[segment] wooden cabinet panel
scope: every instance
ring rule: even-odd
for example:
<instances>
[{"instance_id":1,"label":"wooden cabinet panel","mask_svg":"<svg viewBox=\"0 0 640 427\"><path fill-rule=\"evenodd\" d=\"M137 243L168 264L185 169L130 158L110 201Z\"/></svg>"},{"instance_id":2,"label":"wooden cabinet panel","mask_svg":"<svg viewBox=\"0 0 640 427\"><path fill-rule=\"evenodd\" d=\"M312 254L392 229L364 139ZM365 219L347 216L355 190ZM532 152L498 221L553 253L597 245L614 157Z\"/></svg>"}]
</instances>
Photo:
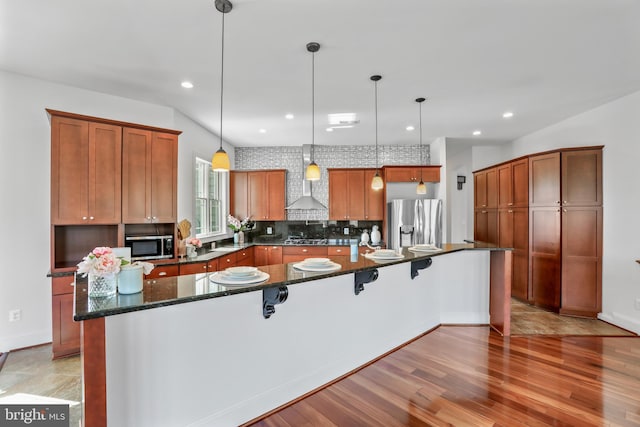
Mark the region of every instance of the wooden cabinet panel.
<instances>
[{"instance_id":1,"label":"wooden cabinet panel","mask_svg":"<svg viewBox=\"0 0 640 427\"><path fill-rule=\"evenodd\" d=\"M282 246L264 246L254 246L254 262L256 266L270 265L277 264L281 264L283 259Z\"/></svg>"},{"instance_id":2,"label":"wooden cabinet panel","mask_svg":"<svg viewBox=\"0 0 640 427\"><path fill-rule=\"evenodd\" d=\"M63 117L52 116L51 129L51 162L51 224L118 224L121 218L121 128L117 126L90 122Z\"/></svg>"},{"instance_id":3,"label":"wooden cabinet panel","mask_svg":"<svg viewBox=\"0 0 640 427\"><path fill-rule=\"evenodd\" d=\"M524 301L531 301L531 291L529 285L529 255L529 225L528 227L529 212L527 208L513 208L512 221L513 249L513 265L512 288L512 295Z\"/></svg>"},{"instance_id":4,"label":"wooden cabinet panel","mask_svg":"<svg viewBox=\"0 0 640 427\"><path fill-rule=\"evenodd\" d=\"M286 195L286 170L262 170L260 171L249 171L245 172L237 171L232 172L230 186L231 211L235 217L241 220L250 216L257 221L263 221L268 220L277 221L286 219L285 203Z\"/></svg>"},{"instance_id":5,"label":"wooden cabinet panel","mask_svg":"<svg viewBox=\"0 0 640 427\"><path fill-rule=\"evenodd\" d=\"M512 182L513 204L514 207L528 207L529 203L529 160L526 158L512 162Z\"/></svg>"},{"instance_id":6,"label":"wooden cabinet panel","mask_svg":"<svg viewBox=\"0 0 640 427\"><path fill-rule=\"evenodd\" d=\"M145 279L150 279L164 277L170 277L177 276L180 274L178 265L156 265L154 269L152 270L150 274L144 276Z\"/></svg>"},{"instance_id":7,"label":"wooden cabinet panel","mask_svg":"<svg viewBox=\"0 0 640 427\"><path fill-rule=\"evenodd\" d=\"M440 182L440 165L434 165L432 166L384 166L384 176L385 182L419 182L421 178L425 182Z\"/></svg>"},{"instance_id":8,"label":"wooden cabinet panel","mask_svg":"<svg viewBox=\"0 0 640 427\"><path fill-rule=\"evenodd\" d=\"M233 252L234 253L230 253L223 257L218 258L218 267L220 271L221 271L229 267L235 266L237 261L237 253Z\"/></svg>"},{"instance_id":9,"label":"wooden cabinet panel","mask_svg":"<svg viewBox=\"0 0 640 427\"><path fill-rule=\"evenodd\" d=\"M79 353L80 349L80 322L73 321L74 293L74 276L52 277L52 351L54 359Z\"/></svg>"},{"instance_id":10,"label":"wooden cabinet panel","mask_svg":"<svg viewBox=\"0 0 640 427\"><path fill-rule=\"evenodd\" d=\"M486 183L487 183L486 190L487 193L486 198L487 204L487 208L498 208L498 174L496 168L493 168L486 171L487 176Z\"/></svg>"},{"instance_id":11,"label":"wooden cabinet panel","mask_svg":"<svg viewBox=\"0 0 640 427\"><path fill-rule=\"evenodd\" d=\"M474 223L474 240L494 244L498 244L499 233L498 226L498 212L494 209L479 209L474 211L475 218Z\"/></svg>"},{"instance_id":12,"label":"wooden cabinet panel","mask_svg":"<svg viewBox=\"0 0 640 427\"><path fill-rule=\"evenodd\" d=\"M601 311L602 249L602 207L565 207L562 211L562 302L560 313L567 314L594 317Z\"/></svg>"},{"instance_id":13,"label":"wooden cabinet panel","mask_svg":"<svg viewBox=\"0 0 640 427\"><path fill-rule=\"evenodd\" d=\"M348 213L349 209L348 200L348 192L346 191L348 187L348 172L345 170L328 170L329 180L329 220L343 220L348 219Z\"/></svg>"},{"instance_id":14,"label":"wooden cabinet panel","mask_svg":"<svg viewBox=\"0 0 640 427\"><path fill-rule=\"evenodd\" d=\"M153 278L147 278L144 280L143 297L144 302L167 300L177 298L178 292L178 279L176 277L170 279L161 281L163 283L159 283Z\"/></svg>"},{"instance_id":15,"label":"wooden cabinet panel","mask_svg":"<svg viewBox=\"0 0 640 427\"><path fill-rule=\"evenodd\" d=\"M562 206L600 206L602 203L602 149L596 150L582 150L562 152L561 160L562 170L561 183L562 181Z\"/></svg>"},{"instance_id":16,"label":"wooden cabinet panel","mask_svg":"<svg viewBox=\"0 0 640 427\"><path fill-rule=\"evenodd\" d=\"M514 213L512 209L499 209L498 212L498 242L499 246L507 248L512 248L514 244L513 224L513 220Z\"/></svg>"},{"instance_id":17,"label":"wooden cabinet panel","mask_svg":"<svg viewBox=\"0 0 640 427\"><path fill-rule=\"evenodd\" d=\"M214 272L219 270L219 260L217 259L212 259L207 262L207 272Z\"/></svg>"},{"instance_id":18,"label":"wooden cabinet panel","mask_svg":"<svg viewBox=\"0 0 640 427\"><path fill-rule=\"evenodd\" d=\"M202 262L183 264L179 265L179 274L182 275L205 273L207 272L207 262Z\"/></svg>"},{"instance_id":19,"label":"wooden cabinet panel","mask_svg":"<svg viewBox=\"0 0 640 427\"><path fill-rule=\"evenodd\" d=\"M132 128L123 128L123 159L122 180L123 184L122 199L122 222L127 223L171 223L176 221L177 213L177 136L173 134L167 134Z\"/></svg>"},{"instance_id":20,"label":"wooden cabinet panel","mask_svg":"<svg viewBox=\"0 0 640 427\"><path fill-rule=\"evenodd\" d=\"M499 166L496 171L498 192L498 208L509 208L513 206L513 187L512 166L510 163Z\"/></svg>"},{"instance_id":21,"label":"wooden cabinet panel","mask_svg":"<svg viewBox=\"0 0 640 427\"><path fill-rule=\"evenodd\" d=\"M235 253L236 257L236 266L254 266L255 261L254 260L254 247L250 247L245 249L240 250Z\"/></svg>"},{"instance_id":22,"label":"wooden cabinet panel","mask_svg":"<svg viewBox=\"0 0 640 427\"><path fill-rule=\"evenodd\" d=\"M329 219L334 220L362 220L367 219L366 214L365 201L370 190L370 182L365 182L365 169L331 169L328 171L329 177Z\"/></svg>"},{"instance_id":23,"label":"wooden cabinet panel","mask_svg":"<svg viewBox=\"0 0 640 427\"><path fill-rule=\"evenodd\" d=\"M474 208L479 209L486 208L487 204L486 193L487 182L486 181L487 177L485 172L475 172L474 175Z\"/></svg>"},{"instance_id":24,"label":"wooden cabinet panel","mask_svg":"<svg viewBox=\"0 0 640 427\"><path fill-rule=\"evenodd\" d=\"M248 191L248 173L240 171L230 171L230 211L233 216L240 219L248 218L249 214Z\"/></svg>"},{"instance_id":25,"label":"wooden cabinet panel","mask_svg":"<svg viewBox=\"0 0 640 427\"><path fill-rule=\"evenodd\" d=\"M327 256L346 255L350 255L350 247L348 246L328 246L327 249Z\"/></svg>"},{"instance_id":26,"label":"wooden cabinet panel","mask_svg":"<svg viewBox=\"0 0 640 427\"><path fill-rule=\"evenodd\" d=\"M529 250L531 274L529 278L534 304L551 310L558 311L560 306L560 242L560 209L556 207L530 208L530 241Z\"/></svg>"},{"instance_id":27,"label":"wooden cabinet panel","mask_svg":"<svg viewBox=\"0 0 640 427\"><path fill-rule=\"evenodd\" d=\"M560 153L552 153L543 155L535 156L529 158L529 207L544 206L558 206L560 203Z\"/></svg>"},{"instance_id":28,"label":"wooden cabinet panel","mask_svg":"<svg viewBox=\"0 0 640 427\"><path fill-rule=\"evenodd\" d=\"M80 322L73 321L74 293L55 295L52 298L52 350L54 359L61 357L78 354L80 350Z\"/></svg>"},{"instance_id":29,"label":"wooden cabinet panel","mask_svg":"<svg viewBox=\"0 0 640 427\"><path fill-rule=\"evenodd\" d=\"M284 246L283 249L283 263L298 262L302 261L307 258L312 257L323 257L328 255L328 246Z\"/></svg>"},{"instance_id":30,"label":"wooden cabinet panel","mask_svg":"<svg viewBox=\"0 0 640 427\"><path fill-rule=\"evenodd\" d=\"M385 201L384 197L385 193L381 190L373 190L371 187L371 183L376 171L375 169L365 169L364 172L365 205L365 220L377 220L381 221L384 219Z\"/></svg>"}]
</instances>

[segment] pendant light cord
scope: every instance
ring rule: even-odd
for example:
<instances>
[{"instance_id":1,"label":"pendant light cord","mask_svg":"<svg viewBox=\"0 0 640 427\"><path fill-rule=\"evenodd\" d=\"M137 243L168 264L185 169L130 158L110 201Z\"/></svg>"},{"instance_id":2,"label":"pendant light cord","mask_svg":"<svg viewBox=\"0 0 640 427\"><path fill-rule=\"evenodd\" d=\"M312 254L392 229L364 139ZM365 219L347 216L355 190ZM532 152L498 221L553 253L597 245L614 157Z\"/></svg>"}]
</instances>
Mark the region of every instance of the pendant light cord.
<instances>
[{"instance_id":1,"label":"pendant light cord","mask_svg":"<svg viewBox=\"0 0 640 427\"><path fill-rule=\"evenodd\" d=\"M224 36L225 32L224 29L225 13L223 10L222 15L222 34L221 41L222 39L221 56L221 69L220 100L220 130L219 134L220 138L220 149L222 149L222 143L223 139L222 135L223 117L223 102L224 80Z\"/></svg>"},{"instance_id":2,"label":"pendant light cord","mask_svg":"<svg viewBox=\"0 0 640 427\"><path fill-rule=\"evenodd\" d=\"M312 137L311 160L312 164L314 161L315 148L314 144L315 128L315 52L312 52Z\"/></svg>"},{"instance_id":3,"label":"pendant light cord","mask_svg":"<svg viewBox=\"0 0 640 427\"><path fill-rule=\"evenodd\" d=\"M420 166L421 175L420 173L421 179L420 181L422 184L423 180L423 159L422 138L422 102L419 102L419 113L420 115L419 120L420 140L419 138L420 144L419 148L420 152Z\"/></svg>"},{"instance_id":4,"label":"pendant light cord","mask_svg":"<svg viewBox=\"0 0 640 427\"><path fill-rule=\"evenodd\" d=\"M374 111L375 109L375 137L376 165L376 172L378 169L378 98L377 83L378 85L377 79L375 82L374 80L375 90L375 95L374 100L375 106Z\"/></svg>"}]
</instances>

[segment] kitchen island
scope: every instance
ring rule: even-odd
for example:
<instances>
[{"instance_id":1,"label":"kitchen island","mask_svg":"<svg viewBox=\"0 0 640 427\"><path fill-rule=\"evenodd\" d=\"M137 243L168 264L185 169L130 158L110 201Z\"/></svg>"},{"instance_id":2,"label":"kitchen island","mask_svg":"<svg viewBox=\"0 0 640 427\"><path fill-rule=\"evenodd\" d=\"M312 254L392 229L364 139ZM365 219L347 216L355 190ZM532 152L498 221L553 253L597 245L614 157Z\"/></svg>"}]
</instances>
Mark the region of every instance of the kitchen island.
<instances>
[{"instance_id":1,"label":"kitchen island","mask_svg":"<svg viewBox=\"0 0 640 427\"><path fill-rule=\"evenodd\" d=\"M511 266L511 251L484 244L449 244L434 253L403 251L404 259L385 261L370 260L364 257L335 256L330 258L341 266L340 270L328 273L297 271L291 263L259 267L271 277L263 284L231 289L212 282L206 273L158 280L153 287L146 287L141 294L121 295L102 301L86 298L86 285L76 285L76 320L82 321L82 346L85 401L84 421L86 426L217 426L242 424L310 392L362 366L442 324L490 324L501 333L509 336L509 305Z\"/></svg>"}]
</instances>

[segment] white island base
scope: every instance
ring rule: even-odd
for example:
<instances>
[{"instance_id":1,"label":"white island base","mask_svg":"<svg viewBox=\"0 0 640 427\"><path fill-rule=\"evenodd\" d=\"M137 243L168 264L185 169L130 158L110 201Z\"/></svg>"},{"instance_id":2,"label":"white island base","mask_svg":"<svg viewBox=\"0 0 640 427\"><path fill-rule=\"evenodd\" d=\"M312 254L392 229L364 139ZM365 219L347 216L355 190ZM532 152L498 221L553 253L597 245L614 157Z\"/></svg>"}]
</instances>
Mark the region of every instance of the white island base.
<instances>
[{"instance_id":1,"label":"white island base","mask_svg":"<svg viewBox=\"0 0 640 427\"><path fill-rule=\"evenodd\" d=\"M490 324L490 283L498 281L501 294L495 296L497 303L508 304L511 257L510 251L466 250L433 257L433 264L411 280L411 262L378 267L378 280L367 284L359 295L354 294L354 273L289 285L287 302L275 306L275 313L267 320L262 315L262 290L92 319L83 321L83 352L85 395L85 426L107 425L120 427L233 426L241 425L340 377L441 324ZM508 320L502 307L498 307L497 322L506 322L504 333L508 336Z\"/></svg>"}]
</instances>

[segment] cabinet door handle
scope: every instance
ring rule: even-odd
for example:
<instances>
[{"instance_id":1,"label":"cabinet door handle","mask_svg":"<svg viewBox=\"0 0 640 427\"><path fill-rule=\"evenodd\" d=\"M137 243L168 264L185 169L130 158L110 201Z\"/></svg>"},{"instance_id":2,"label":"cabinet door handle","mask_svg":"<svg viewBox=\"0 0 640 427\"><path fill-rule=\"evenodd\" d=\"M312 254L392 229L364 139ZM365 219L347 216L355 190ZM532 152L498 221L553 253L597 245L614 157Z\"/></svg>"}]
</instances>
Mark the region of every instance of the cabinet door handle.
<instances>
[{"instance_id":1,"label":"cabinet door handle","mask_svg":"<svg viewBox=\"0 0 640 427\"><path fill-rule=\"evenodd\" d=\"M307 249L303 249L303 250L301 251L305 253L309 251Z\"/></svg>"},{"instance_id":2,"label":"cabinet door handle","mask_svg":"<svg viewBox=\"0 0 640 427\"><path fill-rule=\"evenodd\" d=\"M509 213L513 213L513 210L509 209L511 210L506 211Z\"/></svg>"},{"instance_id":3,"label":"cabinet door handle","mask_svg":"<svg viewBox=\"0 0 640 427\"><path fill-rule=\"evenodd\" d=\"M509 201L508 206L512 206L513 204L514 203L510 202Z\"/></svg>"},{"instance_id":4,"label":"cabinet door handle","mask_svg":"<svg viewBox=\"0 0 640 427\"><path fill-rule=\"evenodd\" d=\"M337 249L336 252L338 253L342 252L342 249Z\"/></svg>"},{"instance_id":5,"label":"cabinet door handle","mask_svg":"<svg viewBox=\"0 0 640 427\"><path fill-rule=\"evenodd\" d=\"M167 274L167 272L162 271L161 273L160 271L158 275L161 276L166 276Z\"/></svg>"},{"instance_id":6,"label":"cabinet door handle","mask_svg":"<svg viewBox=\"0 0 640 427\"><path fill-rule=\"evenodd\" d=\"M482 214L486 214L488 212L486 211L481 211Z\"/></svg>"}]
</instances>

